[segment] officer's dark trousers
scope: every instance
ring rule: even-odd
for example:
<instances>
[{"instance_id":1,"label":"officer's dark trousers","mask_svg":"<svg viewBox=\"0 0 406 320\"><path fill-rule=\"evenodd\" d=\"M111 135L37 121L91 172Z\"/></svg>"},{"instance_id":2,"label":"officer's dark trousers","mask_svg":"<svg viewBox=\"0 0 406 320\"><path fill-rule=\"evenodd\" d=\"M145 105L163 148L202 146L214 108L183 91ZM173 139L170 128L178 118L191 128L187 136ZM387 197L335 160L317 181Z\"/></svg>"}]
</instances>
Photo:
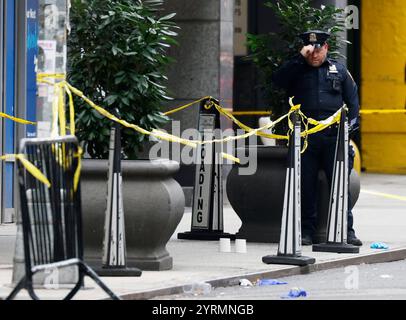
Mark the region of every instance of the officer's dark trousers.
<instances>
[{"instance_id":1,"label":"officer's dark trousers","mask_svg":"<svg viewBox=\"0 0 406 320\"><path fill-rule=\"evenodd\" d=\"M318 173L320 169L324 169L330 189L331 187L335 156L335 152L337 136L337 128L328 128L327 130L308 136L308 146L306 151L302 154L301 161L301 190L302 230L302 234L313 237L315 233L317 224L317 196L320 192L317 190L318 184ZM353 228L353 217L350 205L350 198L349 196L348 215L348 238L355 236ZM349 173L353 167L354 157L350 147L349 163Z\"/></svg>"}]
</instances>

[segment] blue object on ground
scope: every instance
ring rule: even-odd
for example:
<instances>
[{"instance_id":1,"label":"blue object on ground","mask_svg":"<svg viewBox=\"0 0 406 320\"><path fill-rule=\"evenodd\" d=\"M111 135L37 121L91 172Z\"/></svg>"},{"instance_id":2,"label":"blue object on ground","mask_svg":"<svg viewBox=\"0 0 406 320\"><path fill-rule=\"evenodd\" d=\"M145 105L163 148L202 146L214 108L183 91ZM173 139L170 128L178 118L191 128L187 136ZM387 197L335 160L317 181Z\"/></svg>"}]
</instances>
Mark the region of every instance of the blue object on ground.
<instances>
[{"instance_id":1,"label":"blue object on ground","mask_svg":"<svg viewBox=\"0 0 406 320\"><path fill-rule=\"evenodd\" d=\"M258 286L273 285L284 285L288 283L286 282L280 281L275 279L260 279L257 284Z\"/></svg>"},{"instance_id":2,"label":"blue object on ground","mask_svg":"<svg viewBox=\"0 0 406 320\"><path fill-rule=\"evenodd\" d=\"M376 243L372 243L370 247L372 249L387 249L390 247L386 244L381 242L374 242Z\"/></svg>"},{"instance_id":3,"label":"blue object on ground","mask_svg":"<svg viewBox=\"0 0 406 320\"><path fill-rule=\"evenodd\" d=\"M282 296L281 298L288 299L292 298L307 297L307 293L303 288L299 288L295 287L297 288L292 288L286 296Z\"/></svg>"}]
</instances>

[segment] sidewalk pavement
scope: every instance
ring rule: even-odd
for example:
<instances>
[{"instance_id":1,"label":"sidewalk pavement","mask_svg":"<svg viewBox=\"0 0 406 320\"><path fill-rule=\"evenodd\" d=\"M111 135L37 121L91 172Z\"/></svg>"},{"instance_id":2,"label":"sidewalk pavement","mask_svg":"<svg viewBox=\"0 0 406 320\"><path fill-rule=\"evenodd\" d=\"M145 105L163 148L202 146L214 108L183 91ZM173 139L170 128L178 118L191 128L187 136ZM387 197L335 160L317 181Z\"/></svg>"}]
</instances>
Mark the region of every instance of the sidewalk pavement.
<instances>
[{"instance_id":1,"label":"sidewalk pavement","mask_svg":"<svg viewBox=\"0 0 406 320\"><path fill-rule=\"evenodd\" d=\"M255 243L247 243L247 253L219 253L217 241L196 241L180 240L176 238L178 232L190 231L191 211L188 207L182 220L167 246L167 249L173 258L173 269L168 271L143 271L142 277L102 277L110 288L124 299L147 299L172 294L183 293L183 285L204 281L209 282L215 287L238 285L238 280L244 278L254 281L260 278L273 278L365 263L378 263L406 259L406 176L363 174L361 180L362 190L354 211L355 229L359 238L365 243L358 254L341 254L312 252L310 247L303 247L302 254L316 258L316 264L306 267L262 264L262 256L277 253L277 244ZM15 225L1 225L0 230L0 298L4 298L11 290L12 262L16 229ZM85 288L78 293L75 299L103 299L107 296L90 279L86 277ZM224 207L224 220L225 232L236 233L241 225L241 221L231 207ZM59 299L67 291L60 289L37 290L39 295L45 299ZM371 242L386 242L389 246L389 250L375 250L370 248ZM29 298L25 290L17 296L22 299Z\"/></svg>"}]
</instances>

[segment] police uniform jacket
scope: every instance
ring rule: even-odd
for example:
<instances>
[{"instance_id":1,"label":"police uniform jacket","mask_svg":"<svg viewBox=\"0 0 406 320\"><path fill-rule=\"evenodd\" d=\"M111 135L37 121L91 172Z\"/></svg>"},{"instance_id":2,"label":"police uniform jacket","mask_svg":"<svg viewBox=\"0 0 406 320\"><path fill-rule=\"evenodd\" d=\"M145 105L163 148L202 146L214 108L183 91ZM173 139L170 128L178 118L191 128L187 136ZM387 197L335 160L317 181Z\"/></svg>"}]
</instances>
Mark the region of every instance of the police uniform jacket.
<instances>
[{"instance_id":1,"label":"police uniform jacket","mask_svg":"<svg viewBox=\"0 0 406 320\"><path fill-rule=\"evenodd\" d=\"M288 97L294 96L294 102L301 105L302 112L307 116L317 120L323 120L334 114L345 103L349 110L348 118L351 127L356 127L358 123L359 113L359 106L358 89L356 84L351 75L343 64L329 58L319 67L310 66L302 55L299 54L294 57L282 65L273 75L273 81L277 86L286 90Z\"/></svg>"}]
</instances>

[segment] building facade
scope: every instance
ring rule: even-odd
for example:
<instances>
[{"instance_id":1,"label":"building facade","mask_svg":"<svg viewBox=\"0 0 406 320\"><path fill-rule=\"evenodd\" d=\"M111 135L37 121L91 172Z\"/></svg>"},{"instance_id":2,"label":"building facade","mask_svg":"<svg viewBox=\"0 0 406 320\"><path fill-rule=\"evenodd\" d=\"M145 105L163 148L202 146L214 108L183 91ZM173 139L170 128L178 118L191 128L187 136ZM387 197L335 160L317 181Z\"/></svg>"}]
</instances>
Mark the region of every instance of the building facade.
<instances>
[{"instance_id":1,"label":"building facade","mask_svg":"<svg viewBox=\"0 0 406 320\"><path fill-rule=\"evenodd\" d=\"M382 109L387 110L392 109L401 111L406 109L406 1L398 0L362 0L361 5L361 46L360 50L361 58L361 84L362 96L361 105L363 110L374 109ZM362 145L363 167L369 172L406 174L406 114L392 113L394 114L367 114L362 116Z\"/></svg>"}]
</instances>

